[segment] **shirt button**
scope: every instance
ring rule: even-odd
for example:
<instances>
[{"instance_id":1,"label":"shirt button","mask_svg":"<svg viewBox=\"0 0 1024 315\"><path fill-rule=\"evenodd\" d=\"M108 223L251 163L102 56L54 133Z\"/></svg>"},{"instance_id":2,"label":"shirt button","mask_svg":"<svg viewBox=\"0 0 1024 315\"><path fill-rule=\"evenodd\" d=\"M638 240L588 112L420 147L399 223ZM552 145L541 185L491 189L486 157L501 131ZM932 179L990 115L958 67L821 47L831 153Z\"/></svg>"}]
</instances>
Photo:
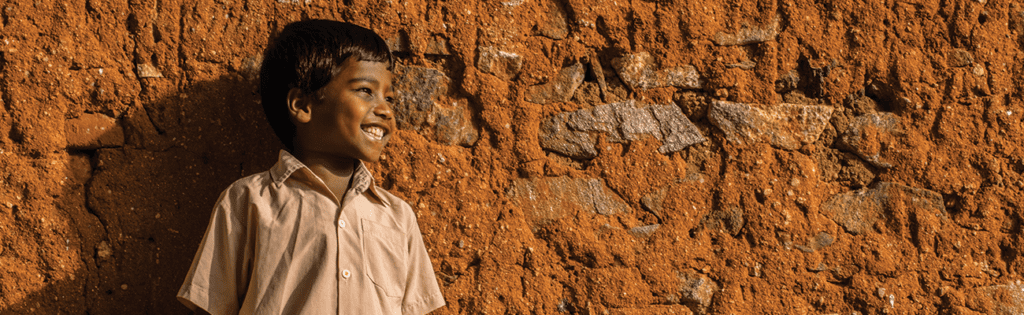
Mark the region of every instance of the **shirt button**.
<instances>
[{"instance_id":1,"label":"shirt button","mask_svg":"<svg viewBox=\"0 0 1024 315\"><path fill-rule=\"evenodd\" d=\"M342 273L342 276L347 279L351 277L351 272L349 270L345 269Z\"/></svg>"},{"instance_id":2,"label":"shirt button","mask_svg":"<svg viewBox=\"0 0 1024 315\"><path fill-rule=\"evenodd\" d=\"M347 226L346 221L339 219L338 223L340 227L342 227L343 228Z\"/></svg>"}]
</instances>

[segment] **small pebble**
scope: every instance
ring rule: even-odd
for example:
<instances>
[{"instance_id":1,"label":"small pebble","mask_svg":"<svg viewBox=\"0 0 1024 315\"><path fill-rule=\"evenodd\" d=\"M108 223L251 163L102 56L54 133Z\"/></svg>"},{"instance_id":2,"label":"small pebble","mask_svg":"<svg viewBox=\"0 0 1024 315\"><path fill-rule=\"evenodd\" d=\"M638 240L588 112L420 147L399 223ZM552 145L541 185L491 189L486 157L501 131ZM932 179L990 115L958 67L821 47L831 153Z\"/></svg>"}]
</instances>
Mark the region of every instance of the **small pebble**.
<instances>
[{"instance_id":1,"label":"small pebble","mask_svg":"<svg viewBox=\"0 0 1024 315\"><path fill-rule=\"evenodd\" d=\"M126 290L128 289L128 285L126 284L122 284L121 287L122 290Z\"/></svg>"}]
</instances>

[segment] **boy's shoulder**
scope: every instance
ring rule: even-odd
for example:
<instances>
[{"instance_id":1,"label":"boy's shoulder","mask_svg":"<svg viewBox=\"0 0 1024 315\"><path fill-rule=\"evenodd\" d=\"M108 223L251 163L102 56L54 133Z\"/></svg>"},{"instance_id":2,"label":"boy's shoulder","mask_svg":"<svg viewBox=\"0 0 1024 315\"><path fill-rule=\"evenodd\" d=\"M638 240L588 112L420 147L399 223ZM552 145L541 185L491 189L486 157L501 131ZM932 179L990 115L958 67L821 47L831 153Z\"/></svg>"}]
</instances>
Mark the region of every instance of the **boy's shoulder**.
<instances>
[{"instance_id":1,"label":"boy's shoulder","mask_svg":"<svg viewBox=\"0 0 1024 315\"><path fill-rule=\"evenodd\" d=\"M264 171L258 173L252 174L238 179L233 182L224 189L221 194L221 200L228 199L237 200L241 198L248 198L245 196L251 196L254 192L258 193L273 184L272 176L270 175L270 171Z\"/></svg>"},{"instance_id":2,"label":"boy's shoulder","mask_svg":"<svg viewBox=\"0 0 1024 315\"><path fill-rule=\"evenodd\" d=\"M245 176L236 180L228 186L226 190L239 191L245 191L257 188L267 187L273 183L273 178L270 171L266 170L261 172Z\"/></svg>"}]
</instances>

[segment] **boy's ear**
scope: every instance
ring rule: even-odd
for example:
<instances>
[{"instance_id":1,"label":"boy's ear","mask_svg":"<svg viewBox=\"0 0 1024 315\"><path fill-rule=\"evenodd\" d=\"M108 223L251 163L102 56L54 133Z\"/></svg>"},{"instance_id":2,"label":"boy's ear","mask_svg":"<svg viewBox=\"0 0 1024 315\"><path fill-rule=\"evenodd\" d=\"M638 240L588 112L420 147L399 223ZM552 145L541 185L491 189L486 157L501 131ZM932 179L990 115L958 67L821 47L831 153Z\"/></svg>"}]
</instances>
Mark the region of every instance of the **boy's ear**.
<instances>
[{"instance_id":1,"label":"boy's ear","mask_svg":"<svg viewBox=\"0 0 1024 315\"><path fill-rule=\"evenodd\" d=\"M288 93L286 101L291 119L297 123L308 123L311 119L312 102L309 96L304 93L298 88L291 88Z\"/></svg>"}]
</instances>

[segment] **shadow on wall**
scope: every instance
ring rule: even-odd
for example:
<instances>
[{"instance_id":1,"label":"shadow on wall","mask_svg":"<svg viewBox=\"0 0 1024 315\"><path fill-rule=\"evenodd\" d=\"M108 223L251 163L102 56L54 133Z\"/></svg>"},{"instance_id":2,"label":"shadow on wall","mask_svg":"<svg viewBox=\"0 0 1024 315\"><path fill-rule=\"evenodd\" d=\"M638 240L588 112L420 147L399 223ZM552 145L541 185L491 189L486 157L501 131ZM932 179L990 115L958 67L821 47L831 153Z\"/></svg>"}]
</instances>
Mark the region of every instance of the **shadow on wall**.
<instances>
[{"instance_id":1,"label":"shadow on wall","mask_svg":"<svg viewBox=\"0 0 1024 315\"><path fill-rule=\"evenodd\" d=\"M102 114L85 114L67 122L69 162L60 200L55 205L69 226L64 244L42 244L38 255L67 257L52 252L80 250L81 261L68 264L81 267L62 279L48 279L45 287L1 310L0 314L185 314L189 311L174 298L206 227L212 207L221 191L240 177L266 170L275 162L280 145L265 121L253 80L238 74L232 74L210 81L197 82L177 93L166 93L149 101L136 101L132 108L116 119ZM143 81L143 91L159 84ZM179 91L173 87L165 90Z\"/></svg>"}]
</instances>

